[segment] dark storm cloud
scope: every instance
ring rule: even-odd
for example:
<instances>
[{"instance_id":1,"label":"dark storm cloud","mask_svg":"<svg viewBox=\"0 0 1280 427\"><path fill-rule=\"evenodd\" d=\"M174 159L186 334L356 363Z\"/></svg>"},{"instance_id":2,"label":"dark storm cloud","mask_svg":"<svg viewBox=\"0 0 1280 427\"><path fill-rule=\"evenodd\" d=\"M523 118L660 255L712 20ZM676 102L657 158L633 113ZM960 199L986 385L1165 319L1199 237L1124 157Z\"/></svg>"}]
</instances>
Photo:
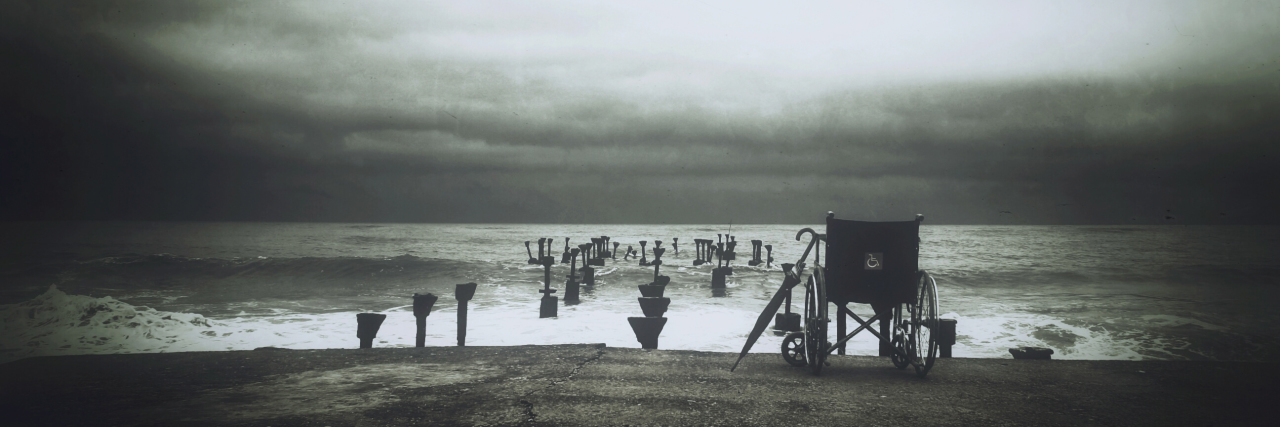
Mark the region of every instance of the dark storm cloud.
<instances>
[{"instance_id":1,"label":"dark storm cloud","mask_svg":"<svg viewBox=\"0 0 1280 427\"><path fill-rule=\"evenodd\" d=\"M29 3L5 5L4 71L6 100L4 164L5 218L224 219L245 220L630 222L813 222L827 210L864 219L894 219L923 211L939 223L1153 223L1273 222L1278 203L1263 191L1280 181L1273 144L1280 101L1280 57L1273 5L1240 2L1222 10L1158 4L1106 16L1107 6L1061 11L1018 6L1000 13L1043 19L1039 26L984 27L973 22L880 10L897 24L967 28L975 35L932 39L868 21L862 36L898 35L899 47L828 37L814 22L790 22L766 8L739 19L723 19L710 10L682 18L665 9L615 10L603 6L564 4L457 5L218 2ZM979 20L977 11L934 5ZM966 45L983 58L949 53ZM1071 26L1086 22L1103 31L1085 32Z\"/></svg>"}]
</instances>

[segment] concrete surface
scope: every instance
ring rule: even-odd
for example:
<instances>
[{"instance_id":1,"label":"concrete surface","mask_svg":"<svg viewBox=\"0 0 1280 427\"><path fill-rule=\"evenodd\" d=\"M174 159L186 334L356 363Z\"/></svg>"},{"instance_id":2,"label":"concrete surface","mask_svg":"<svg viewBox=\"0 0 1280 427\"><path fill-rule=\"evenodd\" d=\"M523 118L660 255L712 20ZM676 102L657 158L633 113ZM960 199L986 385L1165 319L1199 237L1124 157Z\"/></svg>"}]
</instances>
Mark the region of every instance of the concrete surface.
<instances>
[{"instance_id":1,"label":"concrete surface","mask_svg":"<svg viewBox=\"0 0 1280 427\"><path fill-rule=\"evenodd\" d=\"M941 359L926 379L892 367L887 358L836 355L820 377L786 365L778 354L751 354L735 372L728 372L736 354L606 347L600 344L508 347L432 347L420 349L260 350L253 351L41 357L0 364L0 425L186 425L253 426L500 425L950 425L1279 425L1273 405L1280 401L1280 365L1269 363L975 359Z\"/></svg>"}]
</instances>

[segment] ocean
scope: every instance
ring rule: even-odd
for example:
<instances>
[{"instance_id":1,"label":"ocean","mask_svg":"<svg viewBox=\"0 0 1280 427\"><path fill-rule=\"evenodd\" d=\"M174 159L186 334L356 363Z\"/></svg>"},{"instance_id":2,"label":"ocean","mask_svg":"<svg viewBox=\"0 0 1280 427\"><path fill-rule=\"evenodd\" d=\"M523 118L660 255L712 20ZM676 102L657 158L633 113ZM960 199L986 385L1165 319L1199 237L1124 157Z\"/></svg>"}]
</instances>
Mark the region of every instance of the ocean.
<instances>
[{"instance_id":1,"label":"ocean","mask_svg":"<svg viewBox=\"0 0 1280 427\"><path fill-rule=\"evenodd\" d=\"M125 222L0 222L0 362L42 355L241 350L270 346L297 349L358 347L355 314L369 311L387 314L374 347L413 347L415 327L411 304L413 293L434 293L440 297L427 321L426 346L456 346L455 284L475 282L479 288L469 304L467 346L503 346L533 344L604 343L613 347L640 347L625 318L640 315L637 286L652 281L653 269L619 257L598 268L595 288L582 290L581 304L560 306L557 318L538 318L543 267L527 264L526 240L536 256L538 238L555 238L552 250L558 261L567 236L572 246L603 236L639 251L640 240L664 242L662 274L670 276L668 322L659 339L659 348L737 353L761 310L782 281L781 262L795 263L807 243L794 240L802 225L644 225L416 224ZM1029 345L1053 348L1057 359L1280 361L1280 278L1280 226L966 226L928 225L921 228L921 266L937 279L941 314L958 322L954 357L1009 358L1009 347ZM695 241L731 233L740 242L725 292L711 291L711 264L694 267ZM773 267L747 266L753 238L773 246ZM849 354L876 354L874 337L864 333L849 343ZM751 351L778 352L782 337L767 332ZM562 297L568 264L552 266L552 285ZM870 315L870 307L857 304L855 312ZM678 253L671 251L672 238L679 238Z\"/></svg>"}]
</instances>

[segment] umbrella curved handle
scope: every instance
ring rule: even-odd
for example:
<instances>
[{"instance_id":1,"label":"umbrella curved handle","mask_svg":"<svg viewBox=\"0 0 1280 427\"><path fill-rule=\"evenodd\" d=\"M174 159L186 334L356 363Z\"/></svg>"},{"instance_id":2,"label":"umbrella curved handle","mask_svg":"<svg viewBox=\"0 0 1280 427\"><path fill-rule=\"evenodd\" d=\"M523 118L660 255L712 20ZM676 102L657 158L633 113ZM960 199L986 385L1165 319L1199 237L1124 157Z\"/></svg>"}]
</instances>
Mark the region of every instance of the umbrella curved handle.
<instances>
[{"instance_id":1,"label":"umbrella curved handle","mask_svg":"<svg viewBox=\"0 0 1280 427\"><path fill-rule=\"evenodd\" d=\"M800 241L804 233L807 232L813 236L811 241L807 247L799 260L796 264L801 265L806 261L811 251L816 245L821 238L821 236L812 229L807 227L800 230L797 234L795 240Z\"/></svg>"}]
</instances>

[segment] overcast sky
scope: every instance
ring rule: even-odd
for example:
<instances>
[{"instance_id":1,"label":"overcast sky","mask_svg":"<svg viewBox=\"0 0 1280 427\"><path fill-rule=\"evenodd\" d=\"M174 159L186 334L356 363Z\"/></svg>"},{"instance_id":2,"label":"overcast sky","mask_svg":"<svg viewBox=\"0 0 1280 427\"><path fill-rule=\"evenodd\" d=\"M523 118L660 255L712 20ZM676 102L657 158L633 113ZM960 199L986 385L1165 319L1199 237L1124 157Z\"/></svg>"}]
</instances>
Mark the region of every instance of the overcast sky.
<instances>
[{"instance_id":1,"label":"overcast sky","mask_svg":"<svg viewBox=\"0 0 1280 427\"><path fill-rule=\"evenodd\" d=\"M16 1L3 0L0 27L0 74L5 111L0 119L0 219L72 219L607 223L818 223L828 210L850 219L903 220L921 212L933 224L1161 224L1278 223L1280 163L1280 1L966 2L944 1L725 2L467 1L450 2Z\"/></svg>"}]
</instances>

